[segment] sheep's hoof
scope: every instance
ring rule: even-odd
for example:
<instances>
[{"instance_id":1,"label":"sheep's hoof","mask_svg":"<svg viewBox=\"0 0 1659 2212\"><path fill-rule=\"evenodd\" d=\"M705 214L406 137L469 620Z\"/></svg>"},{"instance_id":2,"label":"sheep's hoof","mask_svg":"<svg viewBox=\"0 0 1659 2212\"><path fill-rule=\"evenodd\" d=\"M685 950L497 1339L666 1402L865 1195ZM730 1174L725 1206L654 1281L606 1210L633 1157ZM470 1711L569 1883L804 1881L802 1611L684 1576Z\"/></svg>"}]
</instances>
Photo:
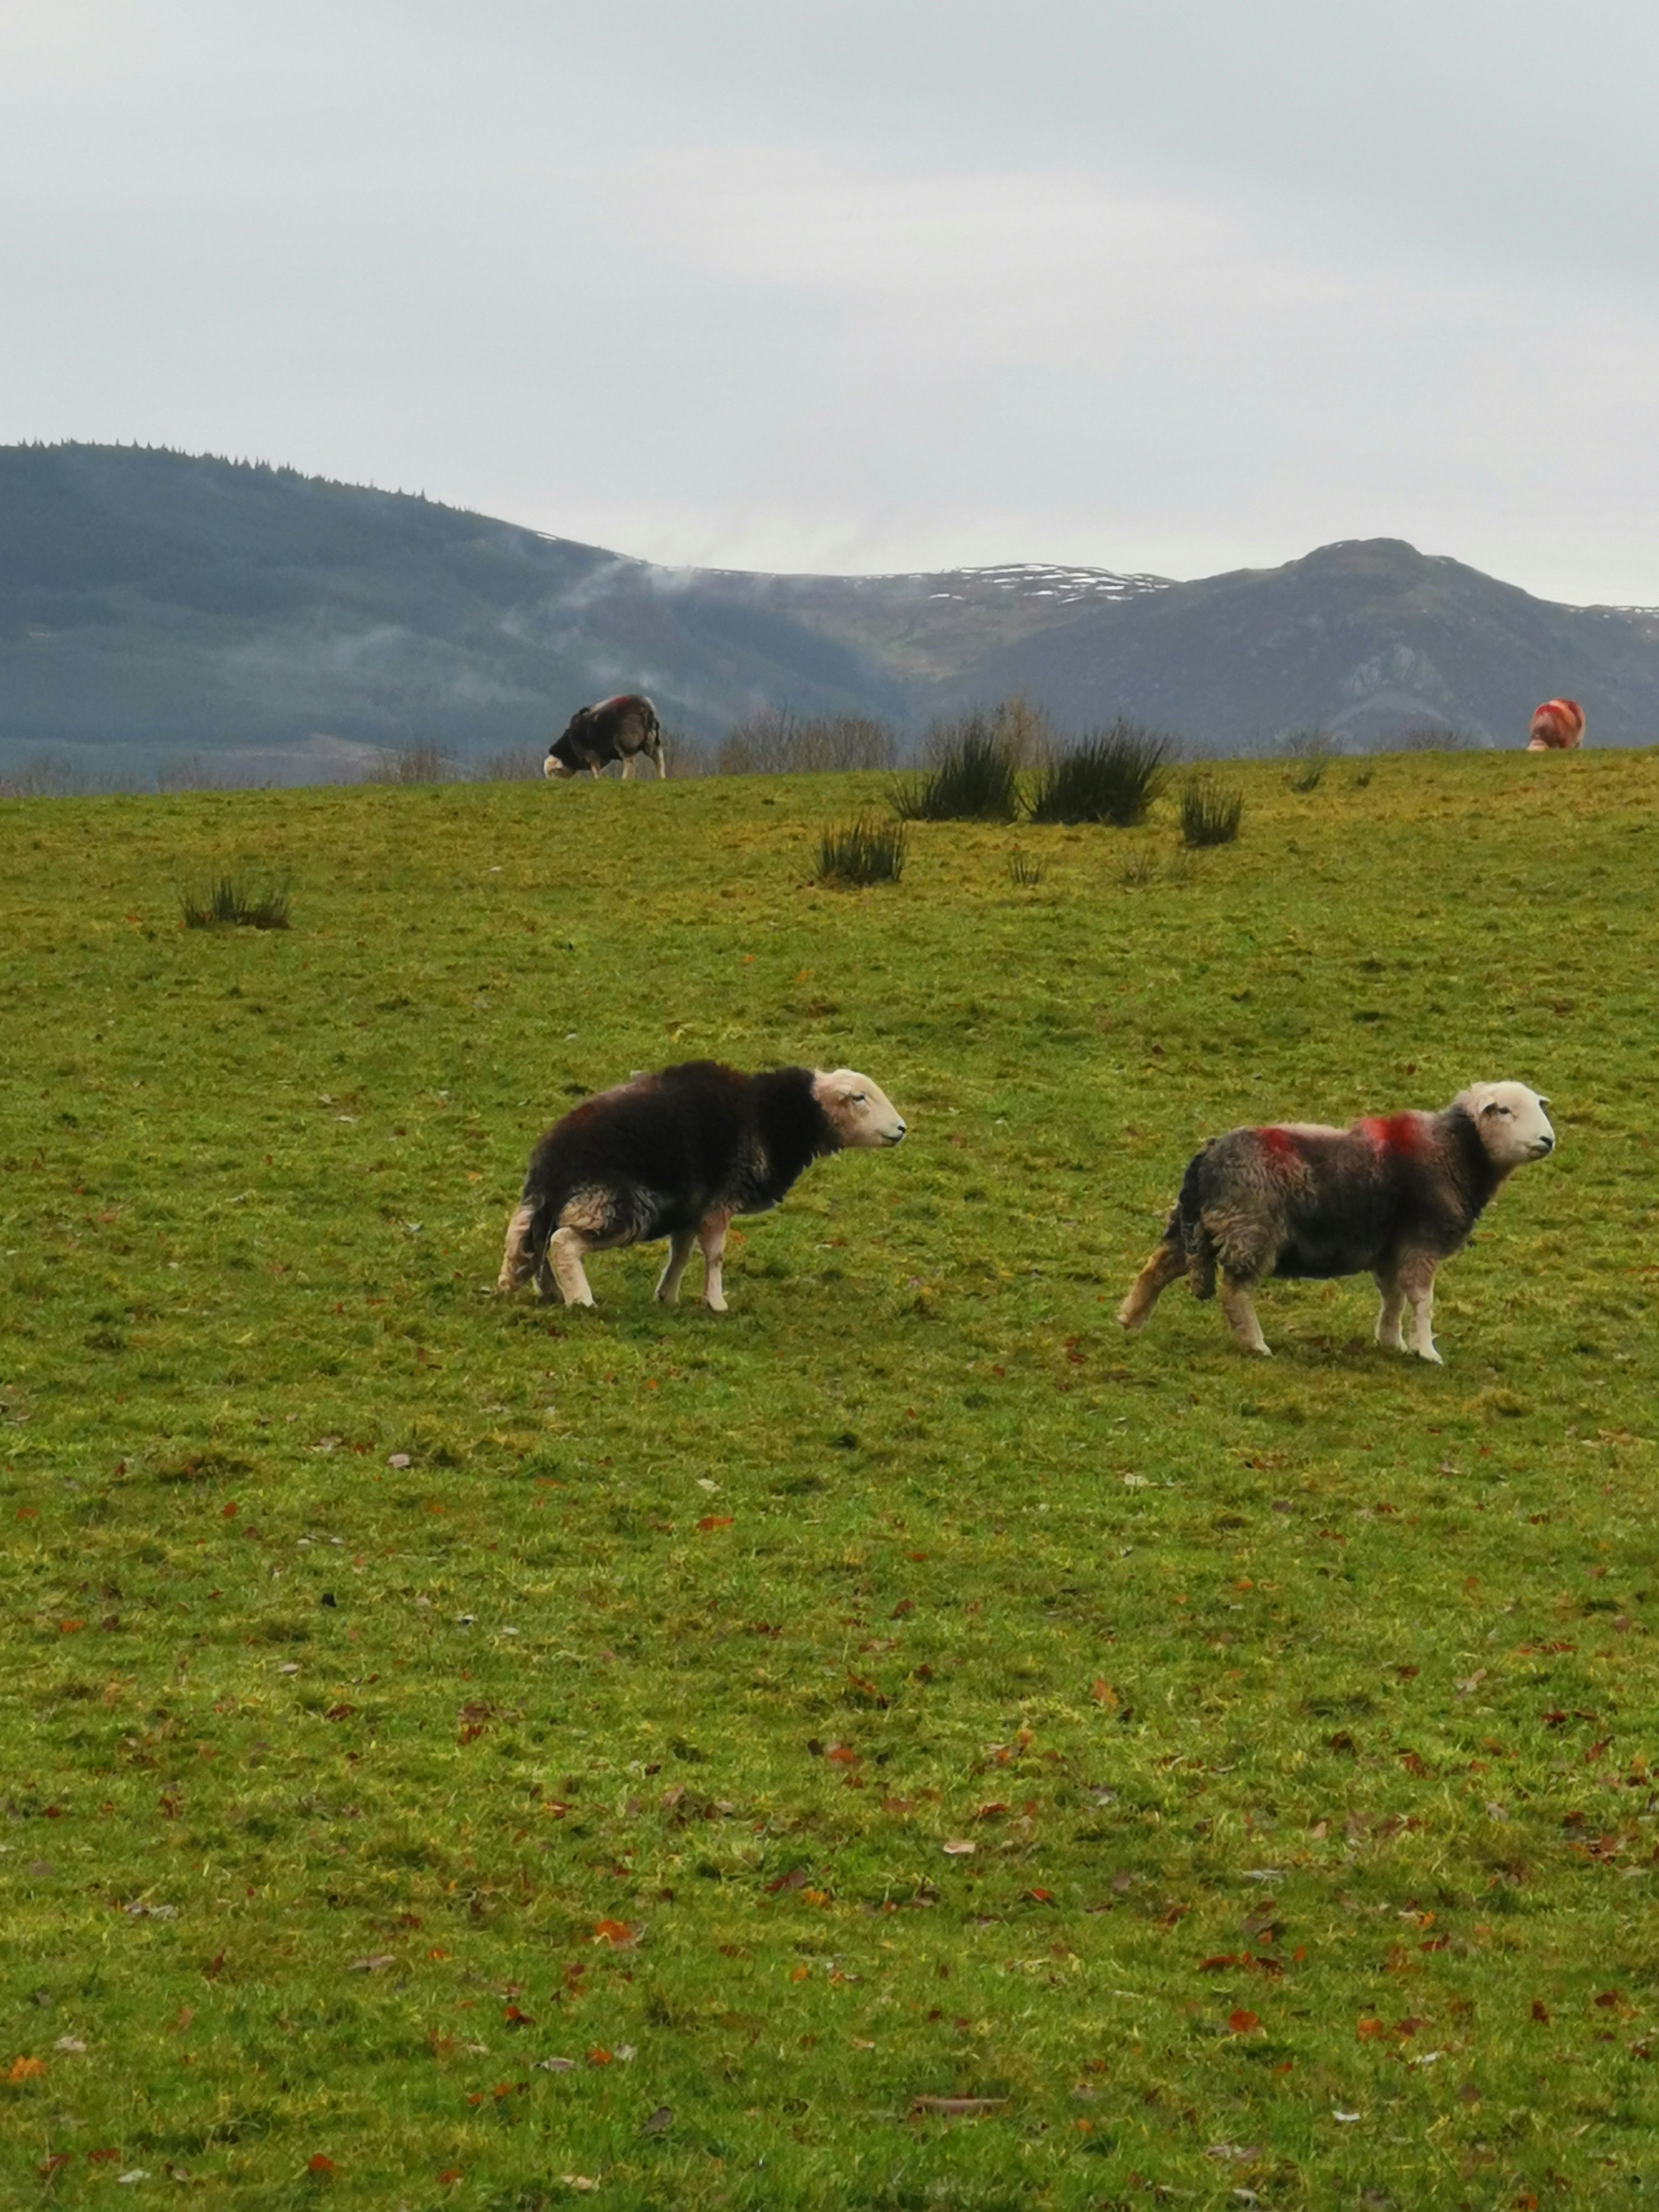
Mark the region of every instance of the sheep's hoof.
<instances>
[{"instance_id":1,"label":"sheep's hoof","mask_svg":"<svg viewBox=\"0 0 1659 2212\"><path fill-rule=\"evenodd\" d=\"M706 1297L704 1303L709 1311L724 1315L728 1310L726 1301L721 1297Z\"/></svg>"},{"instance_id":2,"label":"sheep's hoof","mask_svg":"<svg viewBox=\"0 0 1659 2212\"><path fill-rule=\"evenodd\" d=\"M1427 1348L1418 1348L1417 1356L1429 1364L1443 1366L1444 1363L1443 1357L1436 1348L1431 1346Z\"/></svg>"}]
</instances>

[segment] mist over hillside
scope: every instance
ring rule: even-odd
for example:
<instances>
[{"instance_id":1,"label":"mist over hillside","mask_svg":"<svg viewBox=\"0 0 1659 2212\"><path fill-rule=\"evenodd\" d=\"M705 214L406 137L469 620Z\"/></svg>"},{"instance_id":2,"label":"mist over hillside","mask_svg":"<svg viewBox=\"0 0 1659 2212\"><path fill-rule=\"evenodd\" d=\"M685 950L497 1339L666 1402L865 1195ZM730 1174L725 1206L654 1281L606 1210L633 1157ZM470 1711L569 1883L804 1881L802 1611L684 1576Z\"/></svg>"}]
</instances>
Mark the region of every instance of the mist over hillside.
<instances>
[{"instance_id":1,"label":"mist over hillside","mask_svg":"<svg viewBox=\"0 0 1659 2212\"><path fill-rule=\"evenodd\" d=\"M1280 568L1190 581L1037 563L884 577L814 577L670 568L406 495L307 477L286 469L125 447L0 447L0 771L46 753L128 782L180 756L198 756L239 780L307 781L360 773L386 749L428 744L461 763L544 744L578 703L625 687L650 690L672 730L707 740L764 706L880 716L915 732L935 714L1019 691L1073 729L1130 714L1174 730L1196 751L1248 750L1314 725L1360 744L1431 726L1494 744L1521 743L1535 700L1564 690L1585 702L1593 744L1636 744L1659 738L1659 621L1638 611L1565 608L1393 540L1339 544Z\"/></svg>"}]
</instances>

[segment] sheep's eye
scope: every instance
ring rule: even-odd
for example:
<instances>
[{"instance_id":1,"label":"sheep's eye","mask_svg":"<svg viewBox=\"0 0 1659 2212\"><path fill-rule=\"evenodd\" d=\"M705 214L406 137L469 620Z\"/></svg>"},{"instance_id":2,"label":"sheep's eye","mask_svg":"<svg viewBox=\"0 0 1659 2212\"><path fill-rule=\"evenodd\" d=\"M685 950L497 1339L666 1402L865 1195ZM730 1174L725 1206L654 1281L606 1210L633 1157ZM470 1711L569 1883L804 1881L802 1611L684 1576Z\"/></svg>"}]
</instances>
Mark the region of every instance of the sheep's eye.
<instances>
[{"instance_id":1,"label":"sheep's eye","mask_svg":"<svg viewBox=\"0 0 1659 2212\"><path fill-rule=\"evenodd\" d=\"M863 1104L867 1103L867 1094L861 1092L853 1094L851 1103L856 1104Z\"/></svg>"}]
</instances>

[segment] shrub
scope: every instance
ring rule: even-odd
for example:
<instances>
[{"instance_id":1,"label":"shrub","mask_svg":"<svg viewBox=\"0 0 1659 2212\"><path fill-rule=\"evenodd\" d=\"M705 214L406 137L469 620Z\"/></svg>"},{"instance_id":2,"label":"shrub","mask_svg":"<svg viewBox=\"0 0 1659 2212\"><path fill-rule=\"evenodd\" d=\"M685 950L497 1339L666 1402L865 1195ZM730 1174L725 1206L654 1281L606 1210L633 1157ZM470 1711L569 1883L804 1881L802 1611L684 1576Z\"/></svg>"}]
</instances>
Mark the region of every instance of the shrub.
<instances>
[{"instance_id":1,"label":"shrub","mask_svg":"<svg viewBox=\"0 0 1659 2212\"><path fill-rule=\"evenodd\" d=\"M1291 732L1279 742L1279 751L1293 763L1285 781L1291 791L1303 793L1312 792L1321 782L1331 761L1340 750L1332 733L1319 727Z\"/></svg>"},{"instance_id":2,"label":"shrub","mask_svg":"<svg viewBox=\"0 0 1659 2212\"><path fill-rule=\"evenodd\" d=\"M544 775L544 755L529 745L518 745L491 754L474 763L471 771L472 780L482 782L522 781L542 781Z\"/></svg>"},{"instance_id":3,"label":"shrub","mask_svg":"<svg viewBox=\"0 0 1659 2212\"><path fill-rule=\"evenodd\" d=\"M715 772L724 775L821 773L892 768L897 757L897 740L890 726L870 718L848 714L809 718L799 717L787 709L768 709L732 727L715 755Z\"/></svg>"},{"instance_id":4,"label":"shrub","mask_svg":"<svg viewBox=\"0 0 1659 2212\"><path fill-rule=\"evenodd\" d=\"M1106 823L1123 828L1139 824L1168 784L1173 746L1170 738L1120 717L1109 729L1088 735L1039 771L1031 801L1031 817L1036 822L1067 823Z\"/></svg>"},{"instance_id":5,"label":"shrub","mask_svg":"<svg viewBox=\"0 0 1659 2212\"><path fill-rule=\"evenodd\" d=\"M1017 769L1035 768L1053 757L1060 742L1048 713L1017 693L1000 702L990 714L991 731Z\"/></svg>"},{"instance_id":6,"label":"shrub","mask_svg":"<svg viewBox=\"0 0 1659 2212\"><path fill-rule=\"evenodd\" d=\"M1245 798L1242 787L1223 786L1208 771L1192 775L1182 793L1180 805L1180 831L1182 844L1188 848L1214 846L1235 842L1239 833Z\"/></svg>"},{"instance_id":7,"label":"shrub","mask_svg":"<svg viewBox=\"0 0 1659 2212\"><path fill-rule=\"evenodd\" d=\"M453 763L446 759L434 743L420 741L403 746L384 750L368 770L366 780L373 783L392 785L431 784L455 780L457 771Z\"/></svg>"},{"instance_id":8,"label":"shrub","mask_svg":"<svg viewBox=\"0 0 1659 2212\"><path fill-rule=\"evenodd\" d=\"M906 834L902 823L881 823L865 816L851 825L825 830L819 841L817 879L830 885L853 885L898 881L902 872L907 847Z\"/></svg>"},{"instance_id":9,"label":"shrub","mask_svg":"<svg viewBox=\"0 0 1659 2212\"><path fill-rule=\"evenodd\" d=\"M902 819L1013 821L1021 803L1016 768L990 717L975 712L951 724L935 724L925 748L930 764L896 793L894 805Z\"/></svg>"},{"instance_id":10,"label":"shrub","mask_svg":"<svg viewBox=\"0 0 1659 2212\"><path fill-rule=\"evenodd\" d=\"M242 926L264 930L286 929L289 927L289 897L288 884L268 881L258 890L228 874L222 874L204 890L187 887L179 893L183 925L187 928Z\"/></svg>"}]
</instances>

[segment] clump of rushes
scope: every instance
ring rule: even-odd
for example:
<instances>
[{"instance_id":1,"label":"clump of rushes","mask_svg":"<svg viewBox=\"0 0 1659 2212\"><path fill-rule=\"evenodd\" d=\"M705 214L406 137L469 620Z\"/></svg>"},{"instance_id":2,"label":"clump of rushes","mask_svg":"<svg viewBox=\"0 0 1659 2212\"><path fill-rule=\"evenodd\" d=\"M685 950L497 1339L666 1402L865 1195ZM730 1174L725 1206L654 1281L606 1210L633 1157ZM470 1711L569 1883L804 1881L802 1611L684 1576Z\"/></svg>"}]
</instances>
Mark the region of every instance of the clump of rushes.
<instances>
[{"instance_id":1,"label":"clump of rushes","mask_svg":"<svg viewBox=\"0 0 1659 2212\"><path fill-rule=\"evenodd\" d=\"M1206 771L1191 776L1182 793L1180 803L1180 830L1182 845L1189 848L1212 847L1235 842L1239 833L1245 798L1242 787L1224 786Z\"/></svg>"},{"instance_id":2,"label":"clump of rushes","mask_svg":"<svg viewBox=\"0 0 1659 2212\"><path fill-rule=\"evenodd\" d=\"M907 840L903 824L878 822L865 816L848 826L825 829L819 840L817 880L831 886L862 885L900 880L906 856Z\"/></svg>"},{"instance_id":3,"label":"clump of rushes","mask_svg":"<svg viewBox=\"0 0 1659 2212\"><path fill-rule=\"evenodd\" d=\"M1016 851L1008 857L1007 868L1011 883L1018 887L1035 887L1041 884L1044 872L1042 863L1032 860L1023 853Z\"/></svg>"},{"instance_id":4,"label":"clump of rushes","mask_svg":"<svg viewBox=\"0 0 1659 2212\"><path fill-rule=\"evenodd\" d=\"M1281 750L1292 763L1286 778L1287 787L1300 795L1316 790L1338 749L1330 733L1319 728L1293 733L1282 742Z\"/></svg>"},{"instance_id":5,"label":"clump of rushes","mask_svg":"<svg viewBox=\"0 0 1659 2212\"><path fill-rule=\"evenodd\" d=\"M1020 805L1018 774L1008 747L985 715L968 714L948 735L943 732L932 763L899 789L893 804L901 818L933 821L976 820L1012 822Z\"/></svg>"},{"instance_id":6,"label":"clump of rushes","mask_svg":"<svg viewBox=\"0 0 1659 2212\"><path fill-rule=\"evenodd\" d=\"M258 890L228 874L221 874L204 890L186 887L179 895L183 925L187 928L248 927L263 930L285 930L290 927L289 888L286 883L268 882Z\"/></svg>"},{"instance_id":7,"label":"clump of rushes","mask_svg":"<svg viewBox=\"0 0 1659 2212\"><path fill-rule=\"evenodd\" d=\"M1071 824L1103 823L1123 828L1140 824L1167 785L1170 772L1171 740L1121 717L1107 729L1091 734L1039 770L1030 808L1033 822Z\"/></svg>"}]
</instances>

